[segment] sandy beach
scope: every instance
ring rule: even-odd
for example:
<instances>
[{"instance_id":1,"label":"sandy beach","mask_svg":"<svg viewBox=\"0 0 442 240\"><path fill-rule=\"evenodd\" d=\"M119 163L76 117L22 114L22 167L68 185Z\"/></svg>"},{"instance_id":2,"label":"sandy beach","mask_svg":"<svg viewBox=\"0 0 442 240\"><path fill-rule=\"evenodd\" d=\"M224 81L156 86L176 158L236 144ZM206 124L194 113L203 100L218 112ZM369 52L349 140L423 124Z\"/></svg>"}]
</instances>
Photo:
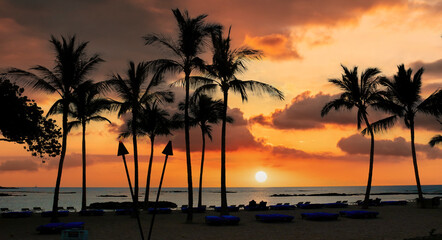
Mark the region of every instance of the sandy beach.
<instances>
[{"instance_id":1,"label":"sandy beach","mask_svg":"<svg viewBox=\"0 0 442 240\"><path fill-rule=\"evenodd\" d=\"M314 212L318 211L336 213L343 209L334 209L304 210L300 209L280 211L268 210L270 211L256 212L241 211L231 214L242 218L238 226L209 226L204 223L204 217L208 215L219 215L211 210L201 214L194 214L194 224L184 224L186 215L178 211L165 215L157 215L151 239L195 239L227 239L231 240L240 239L366 239L401 239L422 236L428 236L431 229L436 229L435 234L442 234L442 208L434 209L422 209L410 204L406 206L393 206L371 207L370 210L380 212L377 219L350 219L341 217L336 221L319 222L300 219L303 212ZM129 216L117 216L108 211L104 216L81 217L74 213L67 217L59 218L63 222L85 221L85 230L88 230L89 239L139 239L139 234L136 223L136 219ZM0 239L21 239L25 240L42 239L60 239L60 235L41 235L36 232L36 227L49 222L49 218L43 218L37 214L28 218L6 219L0 217ZM262 223L255 220L255 215L260 213L280 213L296 216L291 223ZM146 236L152 215L142 212L141 219ZM344 210L361 209L356 206L350 206Z\"/></svg>"}]
</instances>

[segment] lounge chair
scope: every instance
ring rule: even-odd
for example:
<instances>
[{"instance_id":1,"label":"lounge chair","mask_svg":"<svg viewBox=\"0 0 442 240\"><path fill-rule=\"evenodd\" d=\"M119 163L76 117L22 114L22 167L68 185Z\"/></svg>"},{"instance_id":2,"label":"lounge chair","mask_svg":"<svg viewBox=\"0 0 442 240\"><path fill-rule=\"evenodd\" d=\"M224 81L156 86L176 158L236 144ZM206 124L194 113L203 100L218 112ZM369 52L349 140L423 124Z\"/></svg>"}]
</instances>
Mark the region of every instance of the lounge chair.
<instances>
[{"instance_id":1,"label":"lounge chair","mask_svg":"<svg viewBox=\"0 0 442 240\"><path fill-rule=\"evenodd\" d=\"M376 218L379 214L379 212L373 211L355 210L351 211L339 211L340 215L349 218L359 219Z\"/></svg>"},{"instance_id":2,"label":"lounge chair","mask_svg":"<svg viewBox=\"0 0 442 240\"><path fill-rule=\"evenodd\" d=\"M323 204L324 207L329 208L347 208L348 206L348 204L346 203L337 202L335 203L329 203Z\"/></svg>"},{"instance_id":3,"label":"lounge chair","mask_svg":"<svg viewBox=\"0 0 442 240\"><path fill-rule=\"evenodd\" d=\"M236 225L239 223L240 219L239 217L228 215L224 215L220 216L206 216L205 219L206 224L211 225Z\"/></svg>"},{"instance_id":4,"label":"lounge chair","mask_svg":"<svg viewBox=\"0 0 442 240\"><path fill-rule=\"evenodd\" d=\"M21 212L15 211L8 211L10 212L5 212L1 213L1 216L4 218L19 218L28 217L32 216L32 212L30 211L19 211Z\"/></svg>"},{"instance_id":5,"label":"lounge chair","mask_svg":"<svg viewBox=\"0 0 442 240\"><path fill-rule=\"evenodd\" d=\"M238 207L235 205L230 205L232 206L228 206L227 209L228 212L237 212L239 211L239 207ZM215 207L215 211L217 212L221 212L221 207Z\"/></svg>"},{"instance_id":6,"label":"lounge chair","mask_svg":"<svg viewBox=\"0 0 442 240\"><path fill-rule=\"evenodd\" d=\"M294 218L295 217L290 215L276 214L258 214L254 216L257 218L255 219L261 222L271 223L282 222L291 222Z\"/></svg>"},{"instance_id":7,"label":"lounge chair","mask_svg":"<svg viewBox=\"0 0 442 240\"><path fill-rule=\"evenodd\" d=\"M131 208L129 209L116 209L115 211L115 215L129 215L133 213L131 212L135 211Z\"/></svg>"},{"instance_id":8,"label":"lounge chair","mask_svg":"<svg viewBox=\"0 0 442 240\"><path fill-rule=\"evenodd\" d=\"M192 210L193 213L204 213L206 210L206 206L204 205L200 207L193 207ZM190 210L189 209L188 205L182 205L181 210L182 213L186 213Z\"/></svg>"},{"instance_id":9,"label":"lounge chair","mask_svg":"<svg viewBox=\"0 0 442 240\"><path fill-rule=\"evenodd\" d=\"M322 204L310 204L310 202L307 202L303 204L297 204L297 207L303 209L319 209L325 206Z\"/></svg>"},{"instance_id":10,"label":"lounge chair","mask_svg":"<svg viewBox=\"0 0 442 240\"><path fill-rule=\"evenodd\" d=\"M282 204L270 205L270 210L288 210L293 209L296 207L293 205L291 205L288 203L284 204L284 205Z\"/></svg>"},{"instance_id":11,"label":"lounge chair","mask_svg":"<svg viewBox=\"0 0 442 240\"><path fill-rule=\"evenodd\" d=\"M158 209L152 208L148 208L148 213L151 214L155 213L160 214L170 214L172 212L171 208L156 208Z\"/></svg>"},{"instance_id":12,"label":"lounge chair","mask_svg":"<svg viewBox=\"0 0 442 240\"><path fill-rule=\"evenodd\" d=\"M86 209L88 210L83 210L79 211L79 215L82 216L103 216L104 214L104 210L102 209Z\"/></svg>"},{"instance_id":13,"label":"lounge chair","mask_svg":"<svg viewBox=\"0 0 442 240\"><path fill-rule=\"evenodd\" d=\"M267 210L270 208L266 206L267 202L265 202L261 201L258 205L254 204L249 204L249 205L244 207L245 210L250 211L260 211Z\"/></svg>"},{"instance_id":14,"label":"lounge chair","mask_svg":"<svg viewBox=\"0 0 442 240\"><path fill-rule=\"evenodd\" d=\"M9 212L10 211L9 208L0 208L0 212Z\"/></svg>"},{"instance_id":15,"label":"lounge chair","mask_svg":"<svg viewBox=\"0 0 442 240\"><path fill-rule=\"evenodd\" d=\"M35 213L39 213L43 212L43 209L40 207L33 207L33 212Z\"/></svg>"},{"instance_id":16,"label":"lounge chair","mask_svg":"<svg viewBox=\"0 0 442 240\"><path fill-rule=\"evenodd\" d=\"M27 211L32 211L28 208L21 208L21 210L22 212Z\"/></svg>"},{"instance_id":17,"label":"lounge chair","mask_svg":"<svg viewBox=\"0 0 442 240\"><path fill-rule=\"evenodd\" d=\"M58 216L60 217L69 216L69 211L65 210L59 210L58 212ZM51 217L52 215L52 211L43 211L41 214L42 217Z\"/></svg>"},{"instance_id":18,"label":"lounge chair","mask_svg":"<svg viewBox=\"0 0 442 240\"><path fill-rule=\"evenodd\" d=\"M68 206L67 209L68 211L73 212L77 212L76 208L72 206Z\"/></svg>"},{"instance_id":19,"label":"lounge chair","mask_svg":"<svg viewBox=\"0 0 442 240\"><path fill-rule=\"evenodd\" d=\"M318 212L315 212L311 213L301 213L302 220L303 219L317 221L326 221L337 220L337 219L339 216L339 214L334 213Z\"/></svg>"},{"instance_id":20,"label":"lounge chair","mask_svg":"<svg viewBox=\"0 0 442 240\"><path fill-rule=\"evenodd\" d=\"M41 234L48 234L59 233L63 230L70 229L83 229L84 227L84 222L70 222L68 223L51 223L43 225L38 226L36 230Z\"/></svg>"},{"instance_id":21,"label":"lounge chair","mask_svg":"<svg viewBox=\"0 0 442 240\"><path fill-rule=\"evenodd\" d=\"M399 200L401 201L382 201L380 202L380 206L393 205L407 205L407 201L403 200Z\"/></svg>"}]
</instances>

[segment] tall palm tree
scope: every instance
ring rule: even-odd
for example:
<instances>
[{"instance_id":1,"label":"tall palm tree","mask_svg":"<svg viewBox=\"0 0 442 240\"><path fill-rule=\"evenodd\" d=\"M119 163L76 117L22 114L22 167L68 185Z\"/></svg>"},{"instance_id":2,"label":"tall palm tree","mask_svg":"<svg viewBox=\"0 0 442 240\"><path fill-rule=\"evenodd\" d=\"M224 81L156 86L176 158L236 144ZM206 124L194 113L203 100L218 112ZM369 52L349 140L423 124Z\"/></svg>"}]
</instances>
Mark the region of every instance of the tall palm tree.
<instances>
[{"instance_id":1,"label":"tall palm tree","mask_svg":"<svg viewBox=\"0 0 442 240\"><path fill-rule=\"evenodd\" d=\"M376 68L369 68L362 72L359 79L358 72L358 68L355 66L353 70L349 70L346 66L341 65L344 71L341 79L332 79L328 80L343 91L339 98L335 99L324 106L321 112L321 116L323 117L329 113L333 109L337 110L357 108L357 128L360 129L363 121L364 122L371 138L369 172L364 202L364 208L368 207L371 188L374 157L374 130L370 124L368 117L367 109L378 101L379 97L377 86L379 83L379 78L377 75L381 72Z\"/></svg>"},{"instance_id":2,"label":"tall palm tree","mask_svg":"<svg viewBox=\"0 0 442 240\"><path fill-rule=\"evenodd\" d=\"M177 41L173 41L163 36L155 34L149 34L143 37L146 45L158 44L170 51L174 55L175 59L159 59L152 62L152 67L158 71L153 78L159 77L166 73L184 73L184 80L183 85L185 89L184 125L185 131L185 136L188 189L188 202L189 210L187 216L187 222L192 222L193 191L192 182L191 159L190 150L189 115L188 110L189 106L190 78L193 70L198 70L204 67L204 62L199 56L204 50L205 40L212 32L221 30L221 26L217 24L211 24L204 21L207 16L205 13L194 18L190 18L188 11L184 11L184 15L179 9L173 9L172 11L177 22L179 28Z\"/></svg>"},{"instance_id":3,"label":"tall palm tree","mask_svg":"<svg viewBox=\"0 0 442 240\"><path fill-rule=\"evenodd\" d=\"M154 153L155 137L163 135L163 136L170 135L173 127L173 123L169 117L169 113L163 109L159 108L157 102L145 106L140 117L139 123L140 129L142 135L147 135L150 140L150 155L147 174L146 183L145 195L144 202L144 207L147 211L149 199L150 185L152 166Z\"/></svg>"},{"instance_id":4,"label":"tall palm tree","mask_svg":"<svg viewBox=\"0 0 442 240\"><path fill-rule=\"evenodd\" d=\"M156 100L161 101L172 101L172 93L169 91L152 91L164 80L161 78L156 78L147 83L149 71L149 63L145 62L139 62L136 67L134 62L130 61L125 78L118 74L114 74L111 79L106 81L104 84L114 90L122 101L123 102L119 102L119 107L118 116L119 116L130 111L133 119L138 119L142 110L142 103L150 103ZM135 207L138 207L139 183L138 170L138 162L137 139L139 128L138 121L132 121L131 131L134 153L134 193Z\"/></svg>"},{"instance_id":5,"label":"tall palm tree","mask_svg":"<svg viewBox=\"0 0 442 240\"><path fill-rule=\"evenodd\" d=\"M72 99L73 92L79 84L87 80L88 75L92 72L99 63L103 61L97 53L88 58L86 54L86 49L88 42L84 42L76 43L76 36L66 38L62 36L61 41L52 35L50 41L55 51L55 66L51 69L38 65L30 69L31 72L18 69L10 69L9 74L32 85L33 88L52 94L56 93L61 97L53 105L62 106L62 146L54 195L52 210L53 214L51 220L53 222L58 222L58 200L64 160L66 152L68 131L68 121L69 105Z\"/></svg>"},{"instance_id":6,"label":"tall palm tree","mask_svg":"<svg viewBox=\"0 0 442 240\"><path fill-rule=\"evenodd\" d=\"M202 138L201 162L200 171L199 182L198 203L198 207L202 207L202 191L203 173L205 153L206 140L206 136L212 141L212 126L209 124L218 124L222 120L223 112L223 104L222 100L214 100L210 97L204 94L198 95L193 95L191 99L190 109L189 109L191 126L199 126L201 130ZM227 116L227 122L232 123L233 121L232 117ZM184 110L184 103L179 105L180 110Z\"/></svg>"},{"instance_id":7,"label":"tall palm tree","mask_svg":"<svg viewBox=\"0 0 442 240\"><path fill-rule=\"evenodd\" d=\"M259 94L266 93L273 97L282 100L284 99L283 93L271 85L252 80L243 81L237 78L237 75L247 70L246 63L251 60L259 60L261 57L261 52L247 47L243 47L235 49L231 49L230 44L230 28L227 38L223 38L222 31L212 33L213 54L212 61L212 65L206 67L209 78L200 77L199 80L206 84L196 89L195 94L200 94L200 92L213 91L219 87L223 95L222 122L221 147L221 214L227 214L226 176L226 126L227 120L228 98L229 90L233 90L234 93L239 93L243 102L248 100L247 90Z\"/></svg>"},{"instance_id":8,"label":"tall palm tree","mask_svg":"<svg viewBox=\"0 0 442 240\"><path fill-rule=\"evenodd\" d=\"M81 210L86 210L86 140L86 125L92 121L106 121L110 123L112 122L108 119L100 115L105 111L112 111L115 107L115 102L111 100L99 97L102 83L94 83L89 80L79 85L74 91L70 108L70 116L76 120L68 123L69 130L76 127L81 127L82 131L82 201Z\"/></svg>"},{"instance_id":9,"label":"tall palm tree","mask_svg":"<svg viewBox=\"0 0 442 240\"><path fill-rule=\"evenodd\" d=\"M394 115L390 118L403 117L406 127L410 129L411 139L411 150L418 193L419 201L422 202L423 198L423 194L420 181L415 146L415 123L414 121L416 114L420 112L425 114L437 116L442 115L442 89L437 90L427 98L424 101L420 95L422 83L422 75L425 69L421 68L413 75L411 67L407 70L403 64L398 66L398 72L391 80L387 78L381 78L380 84L386 87L386 91L382 92L384 99L378 107Z\"/></svg>"}]
</instances>

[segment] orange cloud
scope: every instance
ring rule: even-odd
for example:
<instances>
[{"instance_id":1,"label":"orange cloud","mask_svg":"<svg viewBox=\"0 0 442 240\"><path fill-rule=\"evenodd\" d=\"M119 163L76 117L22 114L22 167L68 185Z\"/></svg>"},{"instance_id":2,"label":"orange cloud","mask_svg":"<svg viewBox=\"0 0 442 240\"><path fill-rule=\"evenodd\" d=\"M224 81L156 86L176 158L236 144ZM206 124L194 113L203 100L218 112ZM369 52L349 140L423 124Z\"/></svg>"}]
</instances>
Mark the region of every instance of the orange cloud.
<instances>
[{"instance_id":1,"label":"orange cloud","mask_svg":"<svg viewBox=\"0 0 442 240\"><path fill-rule=\"evenodd\" d=\"M257 37L253 37L246 35L245 37L244 44L256 49L262 50L264 52L264 56L274 60L283 60L296 59L300 59L301 57L297 51L292 47L292 42L289 37L281 34L272 34L264 36Z\"/></svg>"}]
</instances>

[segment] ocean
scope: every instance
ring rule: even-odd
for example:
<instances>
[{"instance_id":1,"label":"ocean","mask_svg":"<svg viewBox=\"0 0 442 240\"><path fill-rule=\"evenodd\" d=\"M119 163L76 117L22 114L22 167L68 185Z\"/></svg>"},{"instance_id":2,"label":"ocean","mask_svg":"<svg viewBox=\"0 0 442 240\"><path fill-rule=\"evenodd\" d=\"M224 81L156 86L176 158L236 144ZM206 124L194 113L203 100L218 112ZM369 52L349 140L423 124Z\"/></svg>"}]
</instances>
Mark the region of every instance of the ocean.
<instances>
[{"instance_id":1,"label":"ocean","mask_svg":"<svg viewBox=\"0 0 442 240\"><path fill-rule=\"evenodd\" d=\"M343 187L286 187L252 188L245 187L239 188L228 188L228 192L227 196L229 205L248 204L249 201L253 199L258 202L265 201L270 205L278 203L295 203L309 201L312 203L326 203L346 200L350 203L364 199L365 186L347 186ZM52 205L54 188L42 187L24 187L15 189L0 189L0 195L12 195L10 196L0 196L0 207L12 210L19 210L22 208L27 208L40 207L46 210L50 210ZM371 192L371 198L380 198L383 200L402 200L413 201L417 196L417 191L416 186L373 186ZM87 201L88 205L94 202L116 202L131 201L129 188L105 188L93 187L87 189ZM65 207L72 206L80 210L81 202L81 188L73 187L61 188L59 199L59 206ZM187 188L162 188L160 197L160 201L168 201L176 203L179 206L187 204ZM213 205L220 206L220 188L203 188L203 204L208 206ZM426 185L422 186L425 197L429 197L442 196L442 185ZM150 196L150 201L154 201L157 193L157 188L152 188ZM197 205L197 199L198 189L194 188L194 205ZM140 189L140 200L144 200L144 189Z\"/></svg>"}]
</instances>

